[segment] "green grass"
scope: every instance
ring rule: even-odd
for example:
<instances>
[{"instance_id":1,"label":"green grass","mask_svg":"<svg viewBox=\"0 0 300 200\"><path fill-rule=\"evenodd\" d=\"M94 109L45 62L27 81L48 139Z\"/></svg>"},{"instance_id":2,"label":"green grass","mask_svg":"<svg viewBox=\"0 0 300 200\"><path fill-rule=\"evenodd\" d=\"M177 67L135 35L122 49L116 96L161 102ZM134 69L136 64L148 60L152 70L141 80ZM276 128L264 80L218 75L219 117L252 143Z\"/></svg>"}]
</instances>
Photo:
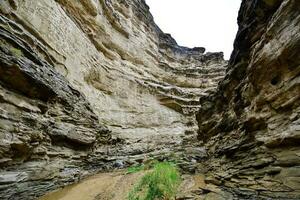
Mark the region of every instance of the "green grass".
<instances>
[{"instance_id":1,"label":"green grass","mask_svg":"<svg viewBox=\"0 0 300 200\"><path fill-rule=\"evenodd\" d=\"M128 195L128 200L150 200L167 199L171 199L175 197L178 187L181 181L180 174L175 164L167 162L161 162L163 163L158 163L154 165L153 170L144 175L140 181L132 190Z\"/></svg>"},{"instance_id":2,"label":"green grass","mask_svg":"<svg viewBox=\"0 0 300 200\"><path fill-rule=\"evenodd\" d=\"M127 174L130 174L138 172L143 170L144 168L144 166L142 165L138 165L140 166L133 166L128 168L127 170Z\"/></svg>"}]
</instances>

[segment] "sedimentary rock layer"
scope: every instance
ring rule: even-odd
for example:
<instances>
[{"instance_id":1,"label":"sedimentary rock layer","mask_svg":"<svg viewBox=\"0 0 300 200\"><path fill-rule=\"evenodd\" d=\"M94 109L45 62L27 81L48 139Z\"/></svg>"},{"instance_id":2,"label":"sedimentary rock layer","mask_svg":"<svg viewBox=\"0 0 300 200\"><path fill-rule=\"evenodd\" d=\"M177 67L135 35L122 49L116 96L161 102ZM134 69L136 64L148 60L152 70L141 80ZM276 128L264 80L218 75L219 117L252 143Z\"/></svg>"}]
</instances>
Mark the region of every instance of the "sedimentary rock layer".
<instances>
[{"instance_id":1,"label":"sedimentary rock layer","mask_svg":"<svg viewBox=\"0 0 300 200\"><path fill-rule=\"evenodd\" d=\"M200 107L198 99L211 93L216 89L218 83L224 76L227 62L223 60L223 53L206 53L204 48L188 48L179 46L171 36L162 32L155 24L147 6L143 0L79 0L1 0L0 5L0 127L0 199L30 199L63 185L68 184L96 171L125 166L143 160L147 155L169 153L171 148L179 148L185 139L195 136L197 126L194 115Z\"/></svg>"},{"instance_id":2,"label":"sedimentary rock layer","mask_svg":"<svg viewBox=\"0 0 300 200\"><path fill-rule=\"evenodd\" d=\"M243 0L238 18L239 30L234 44L234 48L226 74L225 78L220 84L215 94L200 99L202 107L197 115L197 119L199 123L199 138L205 142L210 158L207 162L208 168L206 169L211 176L208 181L221 185L233 194L238 199L300 199L300 149L299 145L300 127L300 75L300 2L296 0L252 1Z\"/></svg>"}]
</instances>

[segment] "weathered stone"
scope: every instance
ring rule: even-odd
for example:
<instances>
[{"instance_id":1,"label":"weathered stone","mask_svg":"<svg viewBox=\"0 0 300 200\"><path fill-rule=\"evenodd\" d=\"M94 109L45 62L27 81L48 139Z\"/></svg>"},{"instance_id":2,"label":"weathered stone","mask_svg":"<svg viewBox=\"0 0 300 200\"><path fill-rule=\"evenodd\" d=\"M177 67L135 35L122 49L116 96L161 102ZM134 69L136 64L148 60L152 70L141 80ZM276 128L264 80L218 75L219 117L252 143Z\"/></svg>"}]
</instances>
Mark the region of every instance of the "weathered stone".
<instances>
[{"instance_id":1,"label":"weathered stone","mask_svg":"<svg viewBox=\"0 0 300 200\"><path fill-rule=\"evenodd\" d=\"M206 164L211 166L208 173L215 179L222 180L225 187L233 194L242 199L300 199L298 173L294 171L299 167L299 110L300 102L299 65L300 49L299 2L294 0L254 1L243 0L238 18L239 30L234 45L234 50L231 56L225 78L220 83L216 92L210 96L201 98L200 101L203 106L197 115L199 126L199 139L204 141L210 155Z\"/></svg>"},{"instance_id":2,"label":"weathered stone","mask_svg":"<svg viewBox=\"0 0 300 200\"><path fill-rule=\"evenodd\" d=\"M18 183L18 190L7 189L17 186L13 184L0 189L0 198L9 199L30 199L61 186L72 182L87 174L124 167L152 159L165 160L179 160L183 168L192 172L196 171L197 165L196 161L206 158L206 149L196 147L197 124L195 118L195 114L201 106L197 99L202 96L206 96L216 90L219 81L224 77L227 63L223 58L223 53L205 53L205 48L201 47L189 48L178 45L171 35L163 33L155 23L147 5L141 0L107 1L82 0L78 1L68 0L0 0L0 147L1 169L3 173L13 170L28 173L29 178ZM178 152L177 158L170 156L170 152ZM182 145L190 148L183 151ZM50 167L44 167L46 161Z\"/></svg>"},{"instance_id":3,"label":"weathered stone","mask_svg":"<svg viewBox=\"0 0 300 200\"><path fill-rule=\"evenodd\" d=\"M209 184L220 185L221 185L222 182L219 180L218 180L213 177L206 177L205 179L205 183Z\"/></svg>"},{"instance_id":4,"label":"weathered stone","mask_svg":"<svg viewBox=\"0 0 300 200\"><path fill-rule=\"evenodd\" d=\"M89 145L93 144L96 140L96 136L93 134L92 130L82 127L67 123L57 123L54 127L49 129L49 134L53 139L54 140L70 141L76 143L84 145Z\"/></svg>"},{"instance_id":5,"label":"weathered stone","mask_svg":"<svg viewBox=\"0 0 300 200\"><path fill-rule=\"evenodd\" d=\"M176 161L184 172L196 173L200 171L207 173L207 182L219 185L211 185L201 189L207 199L299 199L299 145L300 101L299 54L300 50L299 1L287 0L242 1L238 19L239 28L229 64L223 60L223 53L206 53L203 47L188 48L178 45L171 35L163 33L154 22L148 7L143 0L79 0L1 0L0 6L0 199L33 199L51 190L76 181L90 174L150 161L154 159Z\"/></svg>"},{"instance_id":6,"label":"weathered stone","mask_svg":"<svg viewBox=\"0 0 300 200\"><path fill-rule=\"evenodd\" d=\"M6 173L1 173L0 176L0 183L3 184L9 184L18 182L26 180L28 178L28 174L27 174L24 172L4 172Z\"/></svg>"}]
</instances>

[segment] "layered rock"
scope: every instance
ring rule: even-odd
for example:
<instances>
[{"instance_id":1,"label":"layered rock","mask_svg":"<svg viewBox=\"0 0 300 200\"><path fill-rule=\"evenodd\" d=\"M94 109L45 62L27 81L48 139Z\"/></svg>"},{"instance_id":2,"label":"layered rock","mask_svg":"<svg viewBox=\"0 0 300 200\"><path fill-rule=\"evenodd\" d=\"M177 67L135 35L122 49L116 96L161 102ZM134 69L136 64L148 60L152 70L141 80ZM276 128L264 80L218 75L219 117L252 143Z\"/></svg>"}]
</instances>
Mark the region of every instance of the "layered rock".
<instances>
[{"instance_id":1,"label":"layered rock","mask_svg":"<svg viewBox=\"0 0 300 200\"><path fill-rule=\"evenodd\" d=\"M243 0L238 18L239 30L234 44L234 48L225 78L220 84L215 94L200 99L202 107L197 115L197 119L199 123L199 138L204 141L210 158L206 161L208 168L204 169L210 176L206 181L220 185L226 190L233 194L232 198L241 199L300 199L300 149L299 145L300 127L300 109L299 105L300 91L300 59L300 2L295 0L255 1Z\"/></svg>"},{"instance_id":2,"label":"layered rock","mask_svg":"<svg viewBox=\"0 0 300 200\"><path fill-rule=\"evenodd\" d=\"M171 36L162 32L155 24L147 6L143 0L83 0L79 1L67 0L2 0L0 4L1 15L0 20L0 138L0 199L31 199L65 184L69 184L89 174L102 170L125 166L142 160L150 156L168 155L171 151L181 151L185 140L194 137L198 127L194 115L199 109L199 97L211 94L216 88L218 83L224 76L227 63L223 59L223 53L206 53L204 48L191 49L179 46ZM196 149L184 148L188 152L205 152L200 148Z\"/></svg>"},{"instance_id":3,"label":"layered rock","mask_svg":"<svg viewBox=\"0 0 300 200\"><path fill-rule=\"evenodd\" d=\"M174 155L185 159L184 169L193 171L192 164L209 156L198 169L208 174L206 181L220 186L225 192L227 199L300 199L299 96L300 4L295 0L283 0L243 1L239 14L239 30L234 44L234 48L224 80L226 62L221 53L206 53L204 48L188 48L179 46L171 36L162 32L155 24L147 6L142 0L77 0L2 0L0 4L0 139L0 199L31 199L60 186L69 184L97 171L127 166L151 157L161 159ZM199 126L198 137L205 146L196 148L191 145L198 127L195 120L195 112Z\"/></svg>"}]
</instances>

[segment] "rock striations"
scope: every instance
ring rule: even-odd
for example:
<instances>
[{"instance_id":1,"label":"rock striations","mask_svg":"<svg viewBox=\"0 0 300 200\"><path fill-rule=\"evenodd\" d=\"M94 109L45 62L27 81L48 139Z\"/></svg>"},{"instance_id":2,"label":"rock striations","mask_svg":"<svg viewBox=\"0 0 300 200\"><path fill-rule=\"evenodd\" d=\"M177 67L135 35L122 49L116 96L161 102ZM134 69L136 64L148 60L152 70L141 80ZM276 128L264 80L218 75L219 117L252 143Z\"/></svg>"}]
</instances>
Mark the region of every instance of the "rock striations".
<instances>
[{"instance_id":1,"label":"rock striations","mask_svg":"<svg viewBox=\"0 0 300 200\"><path fill-rule=\"evenodd\" d=\"M219 85L216 93L200 100L202 107L196 116L199 123L199 139L203 140L208 151L209 158L206 162L208 167L204 170L211 175L206 180L221 185L238 199L300 199L300 93L300 2L296 0L252 1L243 0L238 18L239 30L234 45L234 50L232 54L225 78Z\"/></svg>"},{"instance_id":2,"label":"rock striations","mask_svg":"<svg viewBox=\"0 0 300 200\"><path fill-rule=\"evenodd\" d=\"M162 159L176 157L182 169L191 172L206 173L206 183L219 187L211 193L211 199L300 199L300 66L300 2L296 0L265 0L257 1L243 0L238 19L239 29L229 63L223 59L223 53L206 53L203 47L189 48L179 46L171 35L163 33L155 23L144 0L0 0L0 199L34 199L49 191L74 182L96 172L125 167L151 158Z\"/></svg>"},{"instance_id":3,"label":"rock striations","mask_svg":"<svg viewBox=\"0 0 300 200\"><path fill-rule=\"evenodd\" d=\"M224 77L227 63L223 58L223 53L206 53L204 48L188 48L179 46L169 34L164 34L155 24L147 6L143 0L79 0L1 0L0 5L0 129L0 199L32 199L58 187L69 184L97 171L126 166L142 161L150 156L163 156L177 150L190 139L195 139L198 127L195 116L200 107L199 98L213 93L217 87L218 82ZM199 152L205 155L202 148L190 148L188 152Z\"/></svg>"}]
</instances>

